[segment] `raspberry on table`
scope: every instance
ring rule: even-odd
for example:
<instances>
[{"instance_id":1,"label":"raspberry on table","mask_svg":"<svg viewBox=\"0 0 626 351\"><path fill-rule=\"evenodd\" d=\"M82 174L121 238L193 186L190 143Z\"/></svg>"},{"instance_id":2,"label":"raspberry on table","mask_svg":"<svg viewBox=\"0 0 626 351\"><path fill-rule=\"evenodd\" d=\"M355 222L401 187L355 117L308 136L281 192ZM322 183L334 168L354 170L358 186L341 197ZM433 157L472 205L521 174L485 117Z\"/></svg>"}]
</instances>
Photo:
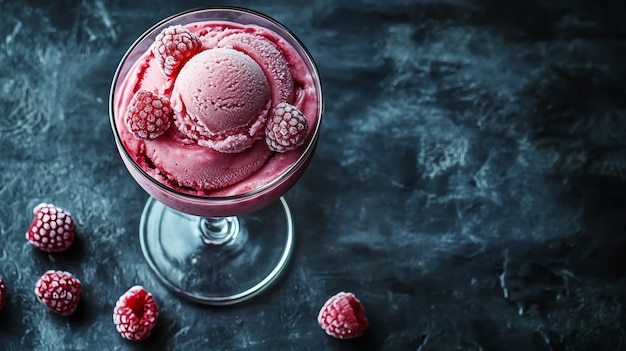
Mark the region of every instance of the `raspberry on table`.
<instances>
[{"instance_id":1,"label":"raspberry on table","mask_svg":"<svg viewBox=\"0 0 626 351\"><path fill-rule=\"evenodd\" d=\"M51 204L42 203L33 208L34 218L25 236L27 240L36 247L46 252L60 252L69 248L74 241L75 231L75 223L71 214L64 210Z\"/></svg>"},{"instance_id":2,"label":"raspberry on table","mask_svg":"<svg viewBox=\"0 0 626 351\"><path fill-rule=\"evenodd\" d=\"M82 286L80 281L69 272L61 271L48 270L38 280L35 287L35 294L38 300L55 312L63 316L68 316L75 312L78 306L82 291Z\"/></svg>"},{"instance_id":3,"label":"raspberry on table","mask_svg":"<svg viewBox=\"0 0 626 351\"><path fill-rule=\"evenodd\" d=\"M6 290L5 281L3 277L3 276L0 275L0 310L1 312L4 308L6 304Z\"/></svg>"},{"instance_id":4,"label":"raspberry on table","mask_svg":"<svg viewBox=\"0 0 626 351\"><path fill-rule=\"evenodd\" d=\"M302 113L298 108L285 102L281 102L274 107L271 112L266 124L266 142L270 150L278 152L286 152L294 149L303 144L307 134L308 124L306 119Z\"/></svg>"},{"instance_id":5,"label":"raspberry on table","mask_svg":"<svg viewBox=\"0 0 626 351\"><path fill-rule=\"evenodd\" d=\"M113 319L117 330L123 338L135 341L140 341L148 338L151 332L156 325L158 316L158 307L154 300L152 295L141 286L133 286L119 298L114 309Z\"/></svg>"},{"instance_id":6,"label":"raspberry on table","mask_svg":"<svg viewBox=\"0 0 626 351\"><path fill-rule=\"evenodd\" d=\"M180 25L167 27L161 31L155 39L152 51L164 74L169 77L173 76L186 60L201 50L202 50L202 44L201 39Z\"/></svg>"},{"instance_id":7,"label":"raspberry on table","mask_svg":"<svg viewBox=\"0 0 626 351\"><path fill-rule=\"evenodd\" d=\"M327 334L340 339L349 339L358 337L362 335L368 327L368 321L366 317L364 309L360 301L356 298L354 294L347 292L340 292L328 299L321 309L318 315L318 324L325 330Z\"/></svg>"},{"instance_id":8,"label":"raspberry on table","mask_svg":"<svg viewBox=\"0 0 626 351\"><path fill-rule=\"evenodd\" d=\"M131 100L124 118L124 122L128 129L136 138L152 140L160 136L167 131L171 123L172 108L168 99L153 92L145 90L140 90L136 92Z\"/></svg>"}]
</instances>

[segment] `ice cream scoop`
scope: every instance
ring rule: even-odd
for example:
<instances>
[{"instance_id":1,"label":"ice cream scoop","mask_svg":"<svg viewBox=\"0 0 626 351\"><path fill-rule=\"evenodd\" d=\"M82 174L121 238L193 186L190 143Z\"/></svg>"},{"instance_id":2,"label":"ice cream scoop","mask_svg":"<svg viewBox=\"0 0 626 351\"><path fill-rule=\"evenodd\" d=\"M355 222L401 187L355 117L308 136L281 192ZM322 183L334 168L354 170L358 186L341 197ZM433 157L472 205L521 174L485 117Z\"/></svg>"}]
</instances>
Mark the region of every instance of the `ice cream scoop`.
<instances>
[{"instance_id":1,"label":"ice cream scoop","mask_svg":"<svg viewBox=\"0 0 626 351\"><path fill-rule=\"evenodd\" d=\"M264 121L270 106L270 86L262 69L254 60L244 53L228 48L216 48L201 52L190 59L182 68L176 79L172 93L171 101L174 111L175 122L180 131L203 146L207 146L219 152L232 153L240 152L252 146L254 142L262 137Z\"/></svg>"},{"instance_id":2,"label":"ice cream scoop","mask_svg":"<svg viewBox=\"0 0 626 351\"><path fill-rule=\"evenodd\" d=\"M264 165L270 155L270 151L263 142L256 143L243 153L223 153L193 143L185 144L175 135L169 135L169 137L159 138L145 144L145 153L150 162L157 167L166 178L175 179L178 185L187 188L196 189L200 193L206 190L219 189L245 179ZM176 134L175 128L170 134Z\"/></svg>"},{"instance_id":3,"label":"ice cream scoop","mask_svg":"<svg viewBox=\"0 0 626 351\"><path fill-rule=\"evenodd\" d=\"M294 93L294 83L290 68L285 56L276 45L262 36L245 32L241 32L223 37L217 44L218 47L228 47L245 53L259 63L264 72L268 78L271 87L273 104L275 105L281 102L287 102L292 101Z\"/></svg>"}]
</instances>

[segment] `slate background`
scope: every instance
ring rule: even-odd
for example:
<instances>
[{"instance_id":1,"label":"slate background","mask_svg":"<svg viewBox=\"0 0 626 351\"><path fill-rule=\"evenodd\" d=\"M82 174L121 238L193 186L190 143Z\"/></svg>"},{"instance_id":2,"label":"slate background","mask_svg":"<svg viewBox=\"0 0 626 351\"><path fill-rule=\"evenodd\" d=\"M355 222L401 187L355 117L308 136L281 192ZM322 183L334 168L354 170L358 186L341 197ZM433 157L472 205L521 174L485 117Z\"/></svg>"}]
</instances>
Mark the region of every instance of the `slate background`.
<instances>
[{"instance_id":1,"label":"slate background","mask_svg":"<svg viewBox=\"0 0 626 351\"><path fill-rule=\"evenodd\" d=\"M43 2L0 0L0 273L7 279L8 305L0 314L0 350L401 350L626 350L625 328L626 238L626 1L367 0L355 1L138 1L96 0ZM287 195L297 226L297 252L285 277L273 288L247 304L224 308L206 308L178 299L157 282L142 257L137 234L140 213L147 196L130 178L115 149L108 118L108 91L115 67L132 40L161 18L192 7L220 4L245 6L266 13L293 29L309 48L321 69L327 101L324 126L317 154L304 178ZM136 283L153 292L162 312L152 338L140 343L124 341L115 331L111 314L117 297ZM35 205L44 200L69 210L77 220L78 240L68 253L46 254L34 250L24 239ZM316 313L327 298L341 290L355 292L364 305L372 326L364 337L350 341L333 340L316 325ZM67 269L83 281L84 293L78 311L71 317L54 316L34 299L34 283L46 269Z\"/></svg>"}]
</instances>

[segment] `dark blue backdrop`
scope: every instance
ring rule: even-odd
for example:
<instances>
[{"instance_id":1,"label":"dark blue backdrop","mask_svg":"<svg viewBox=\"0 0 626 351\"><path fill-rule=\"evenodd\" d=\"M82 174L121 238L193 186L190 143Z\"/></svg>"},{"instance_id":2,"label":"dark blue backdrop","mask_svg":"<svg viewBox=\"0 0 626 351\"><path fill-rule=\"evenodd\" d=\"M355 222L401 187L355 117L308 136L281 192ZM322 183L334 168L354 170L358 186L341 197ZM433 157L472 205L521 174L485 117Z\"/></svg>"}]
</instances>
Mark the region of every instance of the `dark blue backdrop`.
<instances>
[{"instance_id":1,"label":"dark blue backdrop","mask_svg":"<svg viewBox=\"0 0 626 351\"><path fill-rule=\"evenodd\" d=\"M47 2L0 0L0 273L7 279L8 305L0 314L0 350L210 350L552 350L626 350L625 332L626 274L626 42L625 1L362 0L358 1L231 1L276 17L299 35L316 59L323 77L327 105L323 130L317 154L302 181L287 194L297 223L297 251L286 275L273 289L244 305L225 308L205 308L180 300L157 282L142 257L137 234L140 213L147 197L125 170L115 148L109 124L107 102L110 82L119 59L137 36L160 19L191 7L218 4L213 1L134 1L96 0ZM68 253L47 255L30 248L24 238L35 205L43 201L63 207L76 217L79 239ZM134 284L145 285L162 309L155 335L143 343L126 342L116 333L111 316L116 298ZM354 292L363 302L372 327L363 338L351 341L332 340L317 326L316 313L327 298L341 290ZM33 290L37 278L48 269L68 269L84 283L83 298L76 314L67 318L54 315L36 301Z\"/></svg>"}]
</instances>

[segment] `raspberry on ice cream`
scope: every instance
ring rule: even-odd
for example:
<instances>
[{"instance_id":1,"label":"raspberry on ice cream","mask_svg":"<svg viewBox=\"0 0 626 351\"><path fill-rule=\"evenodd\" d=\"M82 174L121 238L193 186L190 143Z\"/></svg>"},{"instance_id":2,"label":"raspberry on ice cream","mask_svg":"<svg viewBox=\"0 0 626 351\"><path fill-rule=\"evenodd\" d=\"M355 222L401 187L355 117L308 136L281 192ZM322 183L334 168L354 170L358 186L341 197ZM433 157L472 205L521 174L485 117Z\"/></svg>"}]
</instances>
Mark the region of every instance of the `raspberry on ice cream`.
<instances>
[{"instance_id":1,"label":"raspberry on ice cream","mask_svg":"<svg viewBox=\"0 0 626 351\"><path fill-rule=\"evenodd\" d=\"M140 139L154 139L165 133L170 126L171 110L169 100L152 92L145 90L139 90L134 95L131 101L124 119L124 121L129 131L136 137Z\"/></svg>"},{"instance_id":2,"label":"raspberry on ice cream","mask_svg":"<svg viewBox=\"0 0 626 351\"><path fill-rule=\"evenodd\" d=\"M181 26L170 26L162 31L156 38L152 50L164 74L168 76L174 75L181 64L187 59L202 49L202 43L198 37Z\"/></svg>"},{"instance_id":3,"label":"raspberry on ice cream","mask_svg":"<svg viewBox=\"0 0 626 351\"><path fill-rule=\"evenodd\" d=\"M78 306L82 291L82 287L81 282L70 273L63 271L57 271L49 270L40 277L35 286L35 292L37 299L48 307L53 311L63 316L68 316L75 312Z\"/></svg>"},{"instance_id":4,"label":"raspberry on ice cream","mask_svg":"<svg viewBox=\"0 0 626 351\"><path fill-rule=\"evenodd\" d=\"M368 321L366 317L365 312L361 303L352 293L340 292L329 299L322 307L318 315L318 324L325 330L327 334L340 339L349 339L358 337L362 335L368 327Z\"/></svg>"},{"instance_id":5,"label":"raspberry on ice cream","mask_svg":"<svg viewBox=\"0 0 626 351\"><path fill-rule=\"evenodd\" d=\"M27 240L36 247L46 252L60 252L69 248L73 242L75 233L75 223L73 218L70 213L51 204L42 203L33 208L34 218L25 236Z\"/></svg>"},{"instance_id":6,"label":"raspberry on ice cream","mask_svg":"<svg viewBox=\"0 0 626 351\"><path fill-rule=\"evenodd\" d=\"M306 119L298 109L294 106L283 102L274 107L271 115L266 125L266 142L272 151L283 152L290 151L303 144L306 134L308 128Z\"/></svg>"},{"instance_id":7,"label":"raspberry on ice cream","mask_svg":"<svg viewBox=\"0 0 626 351\"><path fill-rule=\"evenodd\" d=\"M130 340L137 341L144 340L149 336L156 325L158 317L158 307L154 300L152 295L141 286L133 286L118 299L114 308L113 319L116 328L123 338Z\"/></svg>"}]
</instances>

